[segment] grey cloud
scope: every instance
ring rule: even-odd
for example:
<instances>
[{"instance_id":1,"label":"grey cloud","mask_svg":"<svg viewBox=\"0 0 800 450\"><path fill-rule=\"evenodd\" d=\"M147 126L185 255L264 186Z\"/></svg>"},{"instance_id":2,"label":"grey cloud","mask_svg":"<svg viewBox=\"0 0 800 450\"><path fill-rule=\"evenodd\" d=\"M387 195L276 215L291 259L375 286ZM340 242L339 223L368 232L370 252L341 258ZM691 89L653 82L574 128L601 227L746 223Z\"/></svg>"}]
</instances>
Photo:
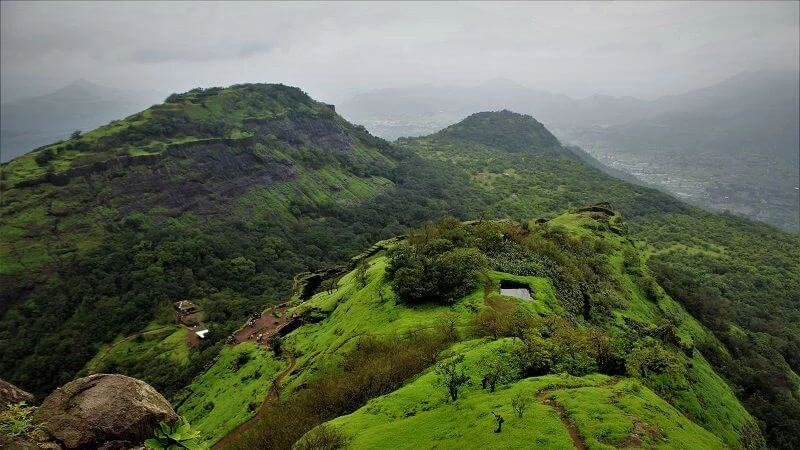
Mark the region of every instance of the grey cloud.
<instances>
[{"instance_id":1,"label":"grey cloud","mask_svg":"<svg viewBox=\"0 0 800 450\"><path fill-rule=\"evenodd\" d=\"M150 64L155 63L178 62L199 62L219 60L236 60L274 51L275 46L268 43L252 42L217 43L212 45L204 46L177 48L135 48L128 54L119 56L116 60L121 62L144 63Z\"/></svg>"},{"instance_id":2,"label":"grey cloud","mask_svg":"<svg viewBox=\"0 0 800 450\"><path fill-rule=\"evenodd\" d=\"M167 2L4 2L0 2L0 94L4 98L55 89L81 77L110 86L171 92L202 86L250 82L281 82L299 86L321 98L335 102L360 91L425 83L460 85L477 84L496 77L505 77L530 87L578 96L601 94L653 97L687 90L727 78L741 71L780 68L797 69L799 49L798 2L598 2L428 3L296 2L274 3L250 2L199 3Z\"/></svg>"}]
</instances>

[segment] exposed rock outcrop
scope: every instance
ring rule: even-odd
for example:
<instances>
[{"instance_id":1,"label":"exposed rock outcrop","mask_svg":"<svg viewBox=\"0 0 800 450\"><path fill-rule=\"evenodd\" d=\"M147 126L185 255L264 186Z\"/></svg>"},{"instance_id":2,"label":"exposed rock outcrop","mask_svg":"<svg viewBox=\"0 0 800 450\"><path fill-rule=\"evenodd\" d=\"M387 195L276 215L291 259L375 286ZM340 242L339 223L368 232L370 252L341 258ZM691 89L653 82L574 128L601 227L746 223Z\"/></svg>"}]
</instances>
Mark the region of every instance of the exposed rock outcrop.
<instances>
[{"instance_id":1,"label":"exposed rock outcrop","mask_svg":"<svg viewBox=\"0 0 800 450\"><path fill-rule=\"evenodd\" d=\"M0 408L4 407L8 404L15 404L24 401L29 404L33 403L34 399L33 395L1 379L0 380Z\"/></svg>"},{"instance_id":2,"label":"exposed rock outcrop","mask_svg":"<svg viewBox=\"0 0 800 450\"><path fill-rule=\"evenodd\" d=\"M177 420L177 416L167 400L147 383L127 376L112 374L97 374L75 380L57 389L46 398L35 414L35 420L42 423L50 437L68 449L85 448L124 448L139 445L146 439L152 436L154 428L162 421L171 422Z\"/></svg>"}]
</instances>

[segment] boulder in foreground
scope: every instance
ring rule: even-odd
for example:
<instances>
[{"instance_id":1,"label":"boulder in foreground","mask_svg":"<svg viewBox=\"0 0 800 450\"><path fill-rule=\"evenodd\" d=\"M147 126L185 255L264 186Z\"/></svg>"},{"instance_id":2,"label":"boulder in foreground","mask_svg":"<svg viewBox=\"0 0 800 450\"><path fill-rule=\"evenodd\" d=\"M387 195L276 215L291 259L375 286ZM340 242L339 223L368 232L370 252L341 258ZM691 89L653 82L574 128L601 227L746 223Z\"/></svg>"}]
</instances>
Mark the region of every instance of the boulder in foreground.
<instances>
[{"instance_id":1,"label":"boulder in foreground","mask_svg":"<svg viewBox=\"0 0 800 450\"><path fill-rule=\"evenodd\" d=\"M52 438L67 448L100 447L107 443L136 445L151 437L155 428L163 421L171 423L177 420L177 416L167 400L147 383L130 377L114 374L97 374L75 380L53 391L44 401L35 416L36 420L43 423L46 430Z\"/></svg>"}]
</instances>

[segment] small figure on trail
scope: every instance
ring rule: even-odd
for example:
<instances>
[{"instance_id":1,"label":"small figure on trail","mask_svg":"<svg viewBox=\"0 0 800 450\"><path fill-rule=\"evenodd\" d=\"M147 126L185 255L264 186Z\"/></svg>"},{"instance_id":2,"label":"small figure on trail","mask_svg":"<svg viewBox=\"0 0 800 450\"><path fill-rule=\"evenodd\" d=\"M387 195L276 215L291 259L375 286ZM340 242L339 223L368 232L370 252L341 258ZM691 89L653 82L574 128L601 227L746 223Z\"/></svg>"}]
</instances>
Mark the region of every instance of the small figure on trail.
<instances>
[{"instance_id":1,"label":"small figure on trail","mask_svg":"<svg viewBox=\"0 0 800 450\"><path fill-rule=\"evenodd\" d=\"M500 433L502 428L502 424L504 420L502 416L493 412L492 412L497 422L497 428L494 433Z\"/></svg>"}]
</instances>

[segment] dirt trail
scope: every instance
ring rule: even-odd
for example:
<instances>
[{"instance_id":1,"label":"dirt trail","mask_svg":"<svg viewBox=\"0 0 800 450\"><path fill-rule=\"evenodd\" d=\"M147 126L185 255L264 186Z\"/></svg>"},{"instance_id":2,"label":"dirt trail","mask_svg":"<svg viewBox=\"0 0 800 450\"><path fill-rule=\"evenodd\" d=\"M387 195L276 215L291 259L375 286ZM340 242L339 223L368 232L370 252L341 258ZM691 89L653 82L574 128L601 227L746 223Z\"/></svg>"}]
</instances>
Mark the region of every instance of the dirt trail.
<instances>
[{"instance_id":1,"label":"dirt trail","mask_svg":"<svg viewBox=\"0 0 800 450\"><path fill-rule=\"evenodd\" d=\"M558 414L560 419L567 430L573 442L574 447L579 450L586 450L586 445L579 432L567 415L564 406L559 403L554 399L548 398L548 394L555 391L564 391L572 389L578 389L584 387L593 387L591 386L577 386L572 388L566 387L556 387L543 389L537 392L537 398L540 403L547 405L555 409ZM618 377L614 376L607 380L593 386L594 387L608 387L614 385L620 381Z\"/></svg>"},{"instance_id":2,"label":"dirt trail","mask_svg":"<svg viewBox=\"0 0 800 450\"><path fill-rule=\"evenodd\" d=\"M255 415L232 430L221 439L214 444L210 449L215 450L223 448L234 441L236 438L244 433L254 425L266 412L270 404L277 400L280 395L280 384L284 377L290 373L294 368L296 364L296 359L293 355L289 355L290 361L288 367L281 372L273 381L269 391L264 401Z\"/></svg>"},{"instance_id":3,"label":"dirt trail","mask_svg":"<svg viewBox=\"0 0 800 450\"><path fill-rule=\"evenodd\" d=\"M292 317L286 313L289 305L284 303L262 312L252 324L246 325L234 333L234 345L244 342L256 342L268 347L269 337L276 333L291 321ZM280 384L284 377L294 369L297 359L289 353L284 354L289 357L289 365L274 379L267 395L256 414L252 417L232 430L212 446L212 450L221 449L231 443L239 436L244 433L264 415L269 405L278 399L280 394Z\"/></svg>"},{"instance_id":4,"label":"dirt trail","mask_svg":"<svg viewBox=\"0 0 800 450\"><path fill-rule=\"evenodd\" d=\"M259 334L261 334L262 338L261 342L266 344L267 338L291 321L291 317L285 313L289 305L284 303L276 306L265 311L258 317L252 325L246 325L239 330L234 335L237 343L249 341L256 341ZM279 317L275 317L274 313L278 313Z\"/></svg>"},{"instance_id":5,"label":"dirt trail","mask_svg":"<svg viewBox=\"0 0 800 450\"><path fill-rule=\"evenodd\" d=\"M553 408L556 410L562 423L566 427L575 448L579 450L586 450L585 444L577 429L572 422L566 415L566 411L564 407L555 400L546 397L550 390L543 390L538 393L537 396L540 402Z\"/></svg>"}]
</instances>

